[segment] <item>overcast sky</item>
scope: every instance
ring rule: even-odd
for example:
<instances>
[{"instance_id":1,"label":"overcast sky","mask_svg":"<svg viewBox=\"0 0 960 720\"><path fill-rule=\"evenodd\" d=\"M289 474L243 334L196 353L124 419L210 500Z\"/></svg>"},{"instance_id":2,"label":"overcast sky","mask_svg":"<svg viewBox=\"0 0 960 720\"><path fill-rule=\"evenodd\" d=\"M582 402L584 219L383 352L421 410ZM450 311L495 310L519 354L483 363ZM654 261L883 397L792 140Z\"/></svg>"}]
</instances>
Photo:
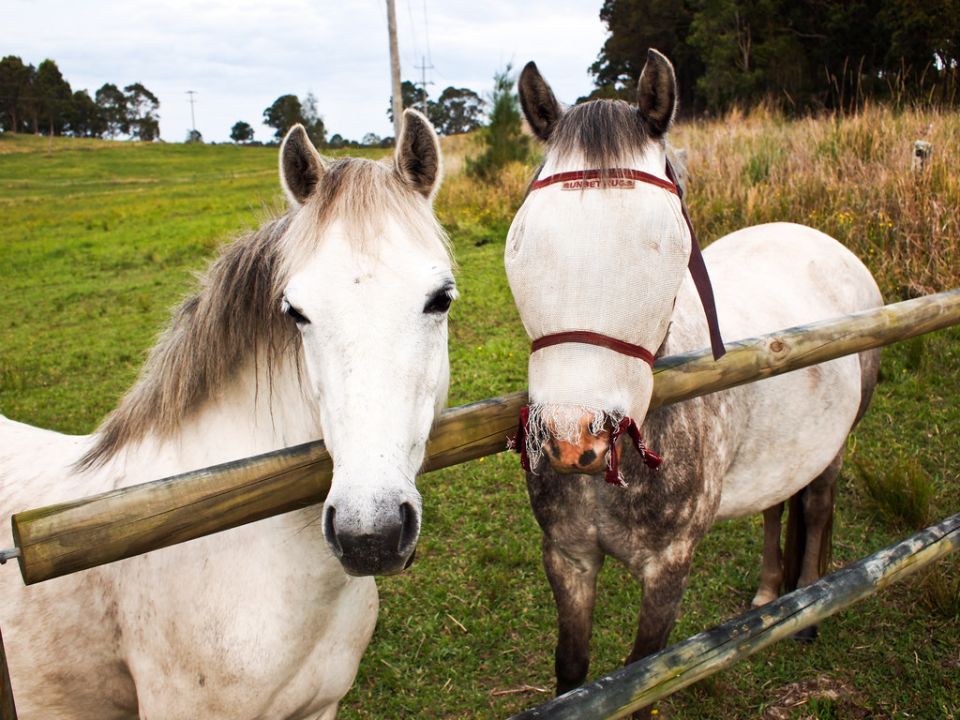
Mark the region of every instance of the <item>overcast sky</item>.
<instances>
[{"instance_id":1,"label":"overcast sky","mask_svg":"<svg viewBox=\"0 0 960 720\"><path fill-rule=\"evenodd\" d=\"M48 57L55 60L72 88L94 91L107 81L122 86L139 81L159 97L161 137L182 142L191 124L187 90L196 90L196 126L206 141L227 141L232 124L241 119L253 125L258 140L268 140L274 131L261 124L263 110L281 95L314 93L328 132L357 140L370 131L382 136L394 134L385 112L391 95L385 0L170 0L159 2L102 0L2 0L0 7L0 55L14 54L35 66ZM427 73L433 98L448 86L467 87L485 96L491 89L493 73L511 61L517 70L534 59L562 102L570 103L593 87L588 71L607 35L598 15L602 0L396 0L402 77L419 81L421 57L435 67Z\"/></svg>"}]
</instances>

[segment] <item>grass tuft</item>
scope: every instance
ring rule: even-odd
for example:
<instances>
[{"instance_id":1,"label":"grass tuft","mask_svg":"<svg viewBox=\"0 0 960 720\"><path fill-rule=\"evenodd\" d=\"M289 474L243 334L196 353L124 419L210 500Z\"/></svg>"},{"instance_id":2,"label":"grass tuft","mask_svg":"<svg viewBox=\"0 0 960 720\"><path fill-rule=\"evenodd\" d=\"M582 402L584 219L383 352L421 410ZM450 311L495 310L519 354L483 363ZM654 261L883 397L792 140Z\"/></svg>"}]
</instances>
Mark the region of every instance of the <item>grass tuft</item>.
<instances>
[{"instance_id":1,"label":"grass tuft","mask_svg":"<svg viewBox=\"0 0 960 720\"><path fill-rule=\"evenodd\" d=\"M896 527L919 530L931 523L931 506L935 491L933 483L916 458L900 456L891 461L881 462L859 458L855 463L858 477L870 506L878 517Z\"/></svg>"},{"instance_id":2,"label":"grass tuft","mask_svg":"<svg viewBox=\"0 0 960 720\"><path fill-rule=\"evenodd\" d=\"M922 574L919 584L923 593L923 603L929 611L937 613L949 621L960 621L960 559L955 556L943 560L937 565L929 569Z\"/></svg>"}]
</instances>

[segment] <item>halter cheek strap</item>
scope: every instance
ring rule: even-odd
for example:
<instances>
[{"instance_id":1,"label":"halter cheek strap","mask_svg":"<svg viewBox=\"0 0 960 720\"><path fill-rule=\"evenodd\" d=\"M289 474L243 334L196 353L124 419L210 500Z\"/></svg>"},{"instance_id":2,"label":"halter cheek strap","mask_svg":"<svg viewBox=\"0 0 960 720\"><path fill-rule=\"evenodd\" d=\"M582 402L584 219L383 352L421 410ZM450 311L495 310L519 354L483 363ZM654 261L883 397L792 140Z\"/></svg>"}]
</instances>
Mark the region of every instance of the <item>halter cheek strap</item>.
<instances>
[{"instance_id":1,"label":"halter cheek strap","mask_svg":"<svg viewBox=\"0 0 960 720\"><path fill-rule=\"evenodd\" d=\"M719 360L726 352L720 331L715 301L711 283L697 237L691 222L682 189L678 183L671 163L667 159L666 166L666 174L676 188L676 192L681 202L681 210L691 236L691 253L688 263L688 268L697 290L705 313L709 331L712 353L715 360Z\"/></svg>"}]
</instances>

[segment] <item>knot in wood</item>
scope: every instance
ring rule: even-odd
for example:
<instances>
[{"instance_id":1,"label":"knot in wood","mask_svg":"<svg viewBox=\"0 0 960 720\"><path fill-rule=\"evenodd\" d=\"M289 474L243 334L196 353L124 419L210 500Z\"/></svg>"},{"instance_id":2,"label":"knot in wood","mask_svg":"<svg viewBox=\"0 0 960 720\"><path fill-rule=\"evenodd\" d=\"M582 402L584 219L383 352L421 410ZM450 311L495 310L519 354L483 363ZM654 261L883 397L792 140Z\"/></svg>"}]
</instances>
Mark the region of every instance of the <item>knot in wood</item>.
<instances>
[{"instance_id":1,"label":"knot in wood","mask_svg":"<svg viewBox=\"0 0 960 720\"><path fill-rule=\"evenodd\" d=\"M785 348L785 343L779 339L774 339L770 344L769 348L772 352L777 353L782 352Z\"/></svg>"}]
</instances>

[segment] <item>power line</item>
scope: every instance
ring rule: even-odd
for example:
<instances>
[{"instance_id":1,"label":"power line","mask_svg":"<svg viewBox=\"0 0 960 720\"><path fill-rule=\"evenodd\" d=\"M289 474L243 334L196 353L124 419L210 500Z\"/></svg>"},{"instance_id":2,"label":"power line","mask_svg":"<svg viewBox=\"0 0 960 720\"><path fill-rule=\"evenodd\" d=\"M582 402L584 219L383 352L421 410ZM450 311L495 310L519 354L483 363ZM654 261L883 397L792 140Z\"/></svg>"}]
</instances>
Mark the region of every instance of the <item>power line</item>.
<instances>
[{"instance_id":1,"label":"power line","mask_svg":"<svg viewBox=\"0 0 960 720\"><path fill-rule=\"evenodd\" d=\"M413 67L421 71L421 79L419 83L421 91L421 109L425 116L427 113L427 86L435 84L432 81L427 79L427 70L431 70L435 69L432 60L429 41L429 28L428 24L426 0L422 2L425 43L426 45L426 55L421 55L421 62L419 66L414 63ZM407 0L409 14L411 21L411 28L414 28L411 0ZM416 34L414 29L414 43L416 52Z\"/></svg>"},{"instance_id":2,"label":"power line","mask_svg":"<svg viewBox=\"0 0 960 720\"><path fill-rule=\"evenodd\" d=\"M420 55L414 18L413 16L412 7L410 0L407 0L408 16L409 17L413 48L411 64L415 67L416 57Z\"/></svg>"},{"instance_id":3,"label":"power line","mask_svg":"<svg viewBox=\"0 0 960 720\"><path fill-rule=\"evenodd\" d=\"M427 12L427 5L426 0L423 0L423 9L424 27L425 41L427 52L427 59L432 65L432 58L429 37L429 26Z\"/></svg>"},{"instance_id":4,"label":"power line","mask_svg":"<svg viewBox=\"0 0 960 720\"><path fill-rule=\"evenodd\" d=\"M421 70L421 81L419 85L421 88L421 101L422 111L425 116L427 115L427 85L435 84L431 81L427 81L426 76L426 70L435 68L432 64L428 64L426 58L422 57L421 60L421 65L414 65L415 68Z\"/></svg>"}]
</instances>

